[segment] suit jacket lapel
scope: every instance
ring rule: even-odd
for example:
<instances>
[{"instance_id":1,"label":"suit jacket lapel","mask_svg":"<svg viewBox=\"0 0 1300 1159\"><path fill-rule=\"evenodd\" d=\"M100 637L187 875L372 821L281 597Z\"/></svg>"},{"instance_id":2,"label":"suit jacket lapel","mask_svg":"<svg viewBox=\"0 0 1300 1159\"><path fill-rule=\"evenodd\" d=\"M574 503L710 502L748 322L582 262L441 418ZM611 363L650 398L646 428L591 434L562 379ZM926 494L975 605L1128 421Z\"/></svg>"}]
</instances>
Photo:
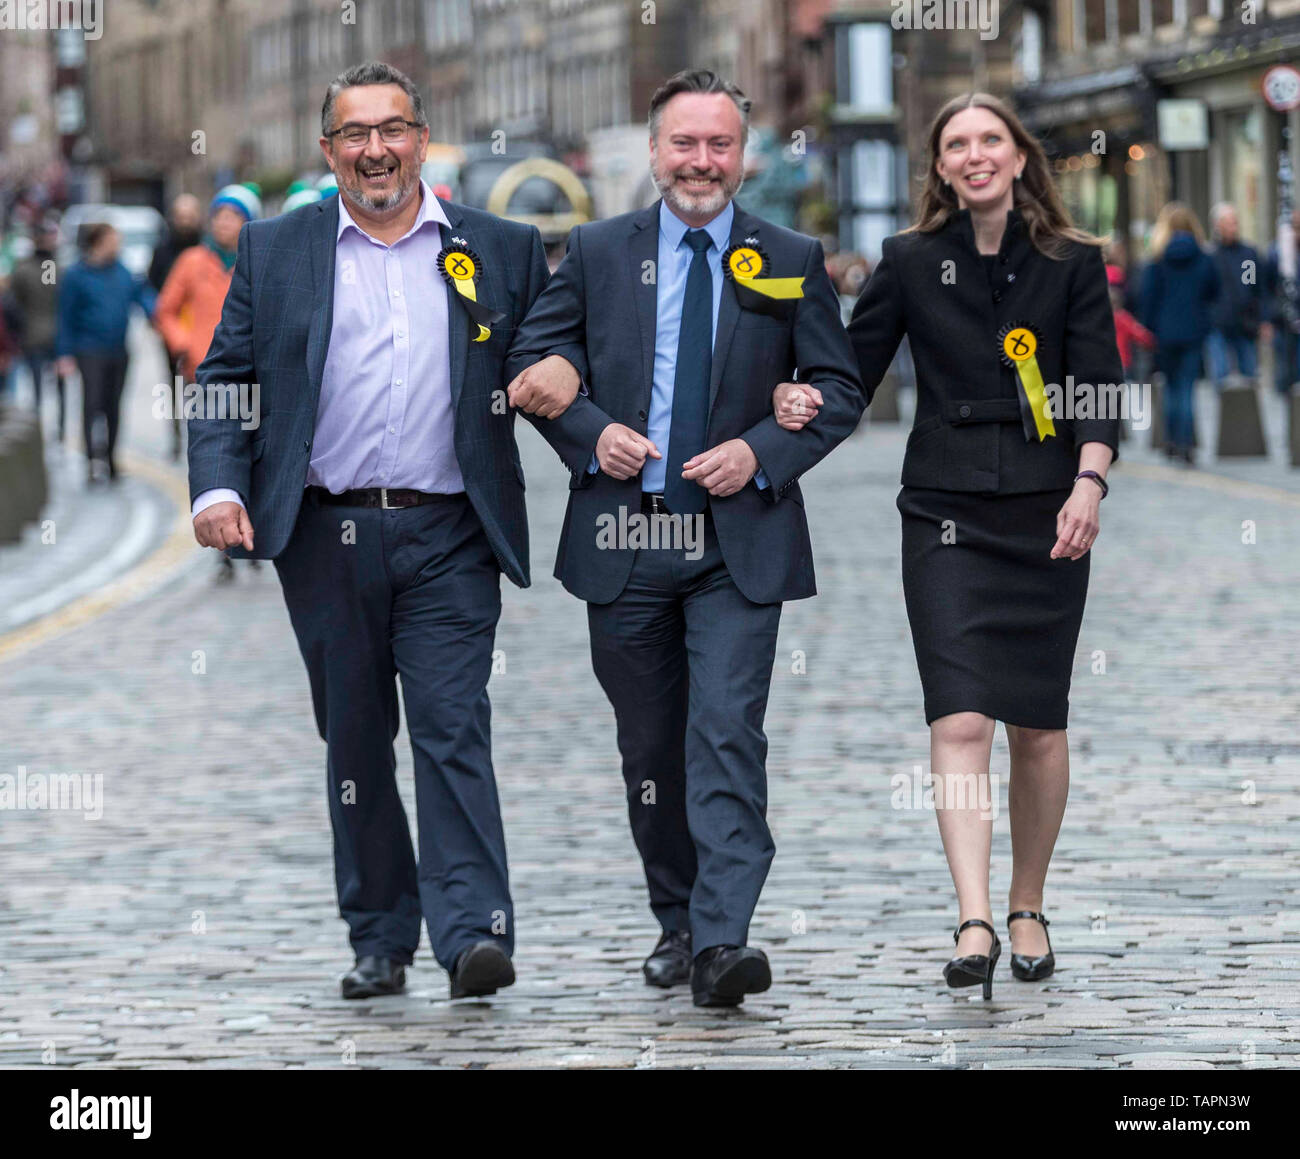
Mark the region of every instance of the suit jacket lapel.
<instances>
[{"instance_id":1,"label":"suit jacket lapel","mask_svg":"<svg viewBox=\"0 0 1300 1159\"><path fill-rule=\"evenodd\" d=\"M444 279L447 297L449 361L453 415L458 409L466 367L470 325L468 316L458 300L458 293L448 280ZM448 245L453 234L460 226L463 217L451 202L440 202L450 225L439 225L443 249ZM467 237L470 246L474 249L474 240Z\"/></svg>"},{"instance_id":2,"label":"suit jacket lapel","mask_svg":"<svg viewBox=\"0 0 1300 1159\"><path fill-rule=\"evenodd\" d=\"M640 335L643 373L639 409L648 413L653 389L654 358L657 324L657 268L659 232L658 225L659 201L652 206L639 212L633 219L633 230L629 247L629 284L634 287L634 297ZM645 272L647 268L656 269L656 276L647 283ZM653 263L649 268L645 262Z\"/></svg>"},{"instance_id":3,"label":"suit jacket lapel","mask_svg":"<svg viewBox=\"0 0 1300 1159\"><path fill-rule=\"evenodd\" d=\"M740 311L735 289L724 281L720 301L718 318L711 362L709 405L711 414L719 387L727 356ZM747 237L759 238L759 221L744 212L739 205L735 205L729 245L736 245Z\"/></svg>"},{"instance_id":4,"label":"suit jacket lapel","mask_svg":"<svg viewBox=\"0 0 1300 1159\"><path fill-rule=\"evenodd\" d=\"M307 348L307 365L313 412L318 401L331 335L339 212L337 195L319 203L320 213L312 220L309 256L311 272L313 310L309 326Z\"/></svg>"}]
</instances>

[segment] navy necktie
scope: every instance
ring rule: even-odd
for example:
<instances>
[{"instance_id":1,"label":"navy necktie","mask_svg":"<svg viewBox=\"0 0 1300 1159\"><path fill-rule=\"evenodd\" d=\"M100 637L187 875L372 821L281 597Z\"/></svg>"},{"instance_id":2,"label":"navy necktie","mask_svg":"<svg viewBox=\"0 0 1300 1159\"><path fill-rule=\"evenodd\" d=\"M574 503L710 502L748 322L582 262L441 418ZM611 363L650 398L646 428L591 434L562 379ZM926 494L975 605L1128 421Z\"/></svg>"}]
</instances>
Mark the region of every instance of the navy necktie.
<instances>
[{"instance_id":1,"label":"navy necktie","mask_svg":"<svg viewBox=\"0 0 1300 1159\"><path fill-rule=\"evenodd\" d=\"M688 230L683 240L694 252L686 280L678 342L665 485L665 504L670 512L684 514L702 513L706 506L707 492L695 482L681 478L682 464L705 449L711 366L713 299L712 275L707 254L712 239L705 230Z\"/></svg>"}]
</instances>

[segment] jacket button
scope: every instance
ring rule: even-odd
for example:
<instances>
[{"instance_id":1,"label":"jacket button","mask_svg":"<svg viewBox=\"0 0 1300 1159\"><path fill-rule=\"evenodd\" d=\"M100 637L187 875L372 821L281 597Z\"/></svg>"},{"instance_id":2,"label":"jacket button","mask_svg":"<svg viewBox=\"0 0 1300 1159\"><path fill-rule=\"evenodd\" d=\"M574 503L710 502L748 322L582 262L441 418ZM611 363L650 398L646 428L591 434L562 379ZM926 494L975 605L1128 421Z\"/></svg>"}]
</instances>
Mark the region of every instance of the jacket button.
<instances>
[{"instance_id":1,"label":"jacket button","mask_svg":"<svg viewBox=\"0 0 1300 1159\"><path fill-rule=\"evenodd\" d=\"M1013 273L1009 273L1006 279L1008 283L1013 283L1016 279L1016 275Z\"/></svg>"},{"instance_id":2,"label":"jacket button","mask_svg":"<svg viewBox=\"0 0 1300 1159\"><path fill-rule=\"evenodd\" d=\"M1003 254L1000 259L1001 264L1007 264L1009 261L1009 255Z\"/></svg>"},{"instance_id":3,"label":"jacket button","mask_svg":"<svg viewBox=\"0 0 1300 1159\"><path fill-rule=\"evenodd\" d=\"M961 405L958 412L961 418L969 418L971 414L971 407L968 405Z\"/></svg>"},{"instance_id":4,"label":"jacket button","mask_svg":"<svg viewBox=\"0 0 1300 1159\"><path fill-rule=\"evenodd\" d=\"M998 290L993 292L992 298L995 303L1001 302L1003 296L1002 291Z\"/></svg>"},{"instance_id":5,"label":"jacket button","mask_svg":"<svg viewBox=\"0 0 1300 1159\"><path fill-rule=\"evenodd\" d=\"M639 420L645 421L647 418L647 412L643 410L638 411L638 416Z\"/></svg>"}]
</instances>

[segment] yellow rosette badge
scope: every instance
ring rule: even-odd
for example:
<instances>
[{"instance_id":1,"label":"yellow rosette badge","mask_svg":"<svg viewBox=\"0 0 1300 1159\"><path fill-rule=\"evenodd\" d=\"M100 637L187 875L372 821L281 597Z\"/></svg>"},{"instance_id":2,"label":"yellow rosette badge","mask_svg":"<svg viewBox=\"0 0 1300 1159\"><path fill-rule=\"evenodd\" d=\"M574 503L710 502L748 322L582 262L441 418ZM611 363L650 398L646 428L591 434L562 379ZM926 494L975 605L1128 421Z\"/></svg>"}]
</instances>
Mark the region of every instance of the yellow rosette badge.
<instances>
[{"instance_id":1,"label":"yellow rosette badge","mask_svg":"<svg viewBox=\"0 0 1300 1159\"><path fill-rule=\"evenodd\" d=\"M452 238L451 243L438 254L437 264L440 272L450 285L458 292L462 304L473 322L477 332L473 341L482 342L491 337L490 326L502 320L506 315L478 301L475 285L481 266L479 258L462 238Z\"/></svg>"},{"instance_id":2,"label":"yellow rosette badge","mask_svg":"<svg viewBox=\"0 0 1300 1159\"><path fill-rule=\"evenodd\" d=\"M998 336L1000 354L1004 362L1016 371L1020 387L1020 407L1027 440L1037 439L1041 441L1056 434L1054 423L1051 416L1043 377L1036 359L1038 339L1033 329L1025 324L1013 323L1003 327Z\"/></svg>"},{"instance_id":3,"label":"yellow rosette badge","mask_svg":"<svg viewBox=\"0 0 1300 1159\"><path fill-rule=\"evenodd\" d=\"M732 246L723 253L723 273L735 286L738 299L745 308L778 317L786 317L791 307L780 304L803 297L803 277L770 278L761 276L769 264L767 257L758 246L755 239L747 239L743 242Z\"/></svg>"}]
</instances>

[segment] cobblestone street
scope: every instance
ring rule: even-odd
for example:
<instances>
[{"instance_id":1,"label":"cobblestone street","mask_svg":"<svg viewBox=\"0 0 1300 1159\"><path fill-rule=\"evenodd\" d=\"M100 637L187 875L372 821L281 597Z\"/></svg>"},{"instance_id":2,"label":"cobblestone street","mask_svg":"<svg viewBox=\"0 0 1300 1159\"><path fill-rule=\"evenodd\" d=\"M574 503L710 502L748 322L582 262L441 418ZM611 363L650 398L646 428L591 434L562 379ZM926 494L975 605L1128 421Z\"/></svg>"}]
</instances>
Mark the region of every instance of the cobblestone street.
<instances>
[{"instance_id":1,"label":"cobblestone street","mask_svg":"<svg viewBox=\"0 0 1300 1159\"><path fill-rule=\"evenodd\" d=\"M312 719L306 678L272 568L237 565L237 582L217 586L210 559L175 569L171 582L0 661L0 774L103 774L102 818L53 808L0 813L0 1066L147 1067L557 1067L1220 1068L1295 1066L1300 1048L1300 705L1295 646L1300 613L1300 495L1171 469L1137 453L1114 471L1075 665L1072 792L1045 899L1059 969L1046 984L1016 983L1002 962L990 1004L942 985L957 910L933 815L912 805L912 783L928 765L928 738L901 592L897 484L904 430L868 425L805 480L821 595L785 607L768 718L770 815L778 852L750 937L772 957L774 986L733 1013L696 1010L686 989L650 990L637 969L657 937L624 808L612 714L590 671L584 607L549 577L566 488L563 469L526 424L519 423L532 518L534 587L522 593L506 582L498 640L506 670L492 678L495 750L518 920L517 986L487 1001L454 1003L425 943L402 996L358 1003L338 998L338 977L352 962L335 901L321 744ZM1005 809L994 830L994 912L1000 923L1011 866ZM410 755L404 732L398 743L402 790L413 817ZM1006 741L1000 730L993 755L1005 795Z\"/></svg>"}]
</instances>

